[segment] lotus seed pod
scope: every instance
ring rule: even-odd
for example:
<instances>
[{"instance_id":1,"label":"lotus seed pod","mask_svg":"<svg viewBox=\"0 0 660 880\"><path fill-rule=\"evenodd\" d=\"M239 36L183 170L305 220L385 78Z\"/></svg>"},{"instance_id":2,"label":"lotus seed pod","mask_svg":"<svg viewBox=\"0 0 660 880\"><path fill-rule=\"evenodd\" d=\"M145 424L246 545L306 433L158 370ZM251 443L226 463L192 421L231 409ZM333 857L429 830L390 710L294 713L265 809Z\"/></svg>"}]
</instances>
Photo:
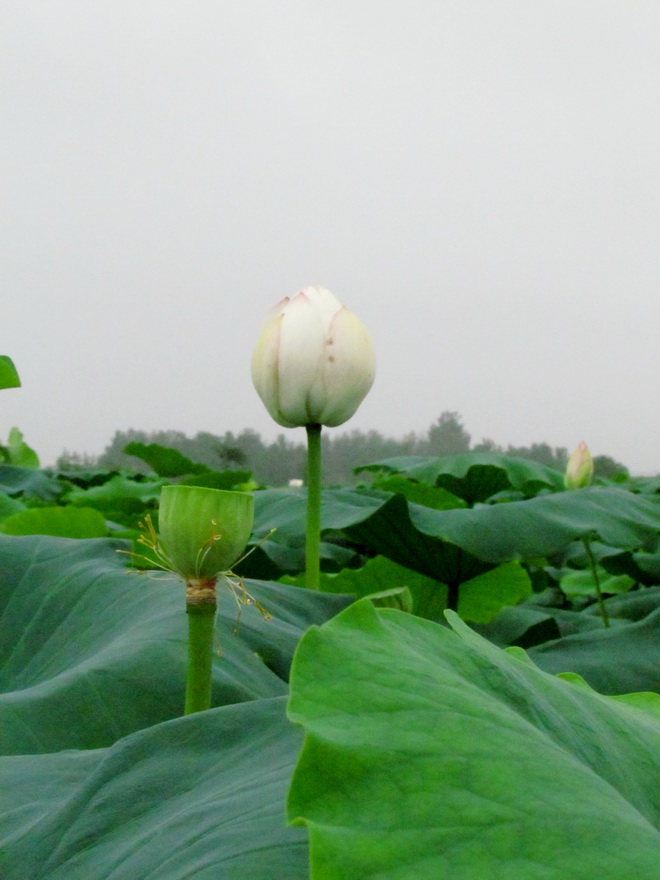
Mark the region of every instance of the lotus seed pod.
<instances>
[{"instance_id":1,"label":"lotus seed pod","mask_svg":"<svg viewBox=\"0 0 660 880\"><path fill-rule=\"evenodd\" d=\"M159 517L159 534L161 546L173 564L174 569L187 580L197 578L213 578L221 572L229 571L231 567L241 556L250 537L254 515L254 497L248 493L179 485L168 485L161 489Z\"/></svg>"}]
</instances>

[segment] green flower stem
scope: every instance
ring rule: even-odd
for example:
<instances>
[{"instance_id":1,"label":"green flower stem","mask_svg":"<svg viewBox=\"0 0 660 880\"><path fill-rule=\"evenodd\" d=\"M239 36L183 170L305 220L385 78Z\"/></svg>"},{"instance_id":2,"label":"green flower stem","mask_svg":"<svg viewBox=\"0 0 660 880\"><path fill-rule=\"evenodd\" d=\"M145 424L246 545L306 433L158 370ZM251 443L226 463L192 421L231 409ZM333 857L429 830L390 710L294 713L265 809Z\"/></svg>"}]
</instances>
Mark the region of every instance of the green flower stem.
<instances>
[{"instance_id":1,"label":"green flower stem","mask_svg":"<svg viewBox=\"0 0 660 880\"><path fill-rule=\"evenodd\" d=\"M188 643L188 660L185 705L184 711L186 715L211 708L212 674L212 661L215 630L215 620L217 607L215 595L215 579L200 581L187 581L187 595L186 610L188 617L189 638Z\"/></svg>"},{"instance_id":2,"label":"green flower stem","mask_svg":"<svg viewBox=\"0 0 660 880\"><path fill-rule=\"evenodd\" d=\"M582 539L589 560L598 600L601 615L603 622L605 628L609 628L610 624L607 610L604 601L600 585L596 564L590 544L589 539L586 537Z\"/></svg>"},{"instance_id":3,"label":"green flower stem","mask_svg":"<svg viewBox=\"0 0 660 880\"><path fill-rule=\"evenodd\" d=\"M308 450L307 455L307 513L306 536L306 588L314 590L320 590L320 520L321 498L321 432L322 426L318 424L311 424L306 426Z\"/></svg>"}]
</instances>

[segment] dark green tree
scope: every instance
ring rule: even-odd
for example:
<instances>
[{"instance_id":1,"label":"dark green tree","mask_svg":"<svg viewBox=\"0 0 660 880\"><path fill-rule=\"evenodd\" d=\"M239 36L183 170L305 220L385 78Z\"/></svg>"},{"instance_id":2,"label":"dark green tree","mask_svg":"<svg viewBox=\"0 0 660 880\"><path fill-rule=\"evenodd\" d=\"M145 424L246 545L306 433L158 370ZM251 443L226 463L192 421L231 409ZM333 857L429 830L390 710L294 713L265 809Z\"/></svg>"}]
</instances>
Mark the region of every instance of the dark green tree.
<instances>
[{"instance_id":1,"label":"dark green tree","mask_svg":"<svg viewBox=\"0 0 660 880\"><path fill-rule=\"evenodd\" d=\"M228 431L221 435L200 431L192 438L179 431L169 430L146 432L132 429L116 432L110 444L97 460L87 456L65 452L58 463L81 467L90 466L111 469L123 468L144 472L149 470L148 466L134 457L124 455L123 449L131 441L154 443L176 449L192 460L215 470L249 469L258 483L270 486L286 486L291 479L304 479L306 456L303 431L293 431L280 434L273 442L266 442L254 429L245 429L237 434ZM388 437L375 430L340 433L329 431L323 433L323 480L325 485L345 485L365 480L364 474L356 476L353 472L354 468L388 458L409 455L443 455L470 452L470 435L464 428L460 413L446 410L425 434L418 435L412 432L400 439ZM553 448L546 443L534 443L526 447L507 446L506 450L487 437L471 449L475 452L496 452L529 459L565 471L569 451L563 447ZM627 472L624 466L607 456L598 456L594 459L595 475L610 479Z\"/></svg>"},{"instance_id":2,"label":"dark green tree","mask_svg":"<svg viewBox=\"0 0 660 880\"><path fill-rule=\"evenodd\" d=\"M594 471L594 476L609 480L620 478L626 478L630 475L625 465L606 455L599 455L593 457Z\"/></svg>"},{"instance_id":3,"label":"dark green tree","mask_svg":"<svg viewBox=\"0 0 660 880\"><path fill-rule=\"evenodd\" d=\"M481 442L472 447L471 451L476 452L487 452L500 453L504 450L490 438L483 438Z\"/></svg>"},{"instance_id":4,"label":"dark green tree","mask_svg":"<svg viewBox=\"0 0 660 880\"><path fill-rule=\"evenodd\" d=\"M471 435L464 429L460 414L454 411L444 411L439 418L428 430L428 454L439 456L469 452Z\"/></svg>"},{"instance_id":5,"label":"dark green tree","mask_svg":"<svg viewBox=\"0 0 660 880\"><path fill-rule=\"evenodd\" d=\"M56 461L55 468L61 471L84 471L95 470L99 468L99 457L97 456L85 453L71 452L65 449Z\"/></svg>"}]
</instances>

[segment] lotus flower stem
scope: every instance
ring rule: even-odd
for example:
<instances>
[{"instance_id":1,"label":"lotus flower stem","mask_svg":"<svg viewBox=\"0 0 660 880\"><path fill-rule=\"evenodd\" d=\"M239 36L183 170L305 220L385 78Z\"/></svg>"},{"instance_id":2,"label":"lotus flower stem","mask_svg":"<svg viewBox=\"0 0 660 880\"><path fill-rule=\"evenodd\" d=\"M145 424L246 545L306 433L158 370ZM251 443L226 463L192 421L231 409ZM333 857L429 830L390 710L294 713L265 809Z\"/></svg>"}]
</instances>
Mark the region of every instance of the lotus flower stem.
<instances>
[{"instance_id":1,"label":"lotus flower stem","mask_svg":"<svg viewBox=\"0 0 660 880\"><path fill-rule=\"evenodd\" d=\"M186 609L188 617L188 663L184 714L189 714L209 709L211 705L212 677L212 662L216 612L217 608L215 590L216 578L188 580L186 586Z\"/></svg>"},{"instance_id":2,"label":"lotus flower stem","mask_svg":"<svg viewBox=\"0 0 660 880\"><path fill-rule=\"evenodd\" d=\"M318 424L310 424L306 426L308 448L307 453L307 513L306 536L306 588L314 590L320 590L320 519L321 497L321 434L322 426Z\"/></svg>"},{"instance_id":3,"label":"lotus flower stem","mask_svg":"<svg viewBox=\"0 0 660 880\"><path fill-rule=\"evenodd\" d=\"M605 629L610 627L608 612L605 605L601 589L596 564L590 544L589 538L584 537L583 542L589 561L593 578L602 619Z\"/></svg>"}]
</instances>

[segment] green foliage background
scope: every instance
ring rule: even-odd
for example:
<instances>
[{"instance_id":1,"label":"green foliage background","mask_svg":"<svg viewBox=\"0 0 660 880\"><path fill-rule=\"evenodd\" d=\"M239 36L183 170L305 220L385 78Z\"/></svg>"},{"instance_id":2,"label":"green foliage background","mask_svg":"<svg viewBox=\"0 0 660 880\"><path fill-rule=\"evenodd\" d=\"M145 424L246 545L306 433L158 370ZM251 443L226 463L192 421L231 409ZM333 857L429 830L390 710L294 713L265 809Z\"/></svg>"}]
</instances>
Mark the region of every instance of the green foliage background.
<instances>
[{"instance_id":1,"label":"green foliage background","mask_svg":"<svg viewBox=\"0 0 660 880\"><path fill-rule=\"evenodd\" d=\"M258 488L244 460L235 453L211 466L182 452L134 438L127 451L144 469L39 469L34 462L0 464L0 774L0 876L9 880L46 878L204 880L426 878L553 880L657 876L660 815L657 784L660 729L660 496L657 481L621 479L566 493L556 467L491 451L405 456L360 462L367 484L323 491L321 593L303 590L305 488ZM273 617L268 621L227 592L220 597L211 710L182 718L187 632L182 583L143 560L128 573L140 521L147 513L157 522L160 488L171 481L256 492L252 553L237 569L237 576ZM612 626L602 626L584 548L588 536L597 561Z\"/></svg>"},{"instance_id":2,"label":"green foliage background","mask_svg":"<svg viewBox=\"0 0 660 880\"><path fill-rule=\"evenodd\" d=\"M117 431L101 456L97 457L79 453L63 451L56 466L65 470L74 468L147 469L141 461L125 450L129 443L156 444L178 451L190 459L213 469L232 469L249 468L261 484L272 486L286 486L290 479L302 478L305 472L306 450L303 443L291 440L288 435L280 434L274 442L265 442L255 430L246 429L238 433L228 431L222 436L203 431L190 438L180 431ZM377 431L325 432L322 438L325 485L356 483L357 479L352 470L368 462L403 456L443 456L471 452L493 452L534 461L563 473L568 459L568 449L561 447L553 448L543 441L526 447L509 446L505 449L490 439L473 444L458 412L445 410L424 434L410 432L400 440L385 436ZM626 471L625 466L607 455L595 456L596 476L611 478Z\"/></svg>"}]
</instances>

